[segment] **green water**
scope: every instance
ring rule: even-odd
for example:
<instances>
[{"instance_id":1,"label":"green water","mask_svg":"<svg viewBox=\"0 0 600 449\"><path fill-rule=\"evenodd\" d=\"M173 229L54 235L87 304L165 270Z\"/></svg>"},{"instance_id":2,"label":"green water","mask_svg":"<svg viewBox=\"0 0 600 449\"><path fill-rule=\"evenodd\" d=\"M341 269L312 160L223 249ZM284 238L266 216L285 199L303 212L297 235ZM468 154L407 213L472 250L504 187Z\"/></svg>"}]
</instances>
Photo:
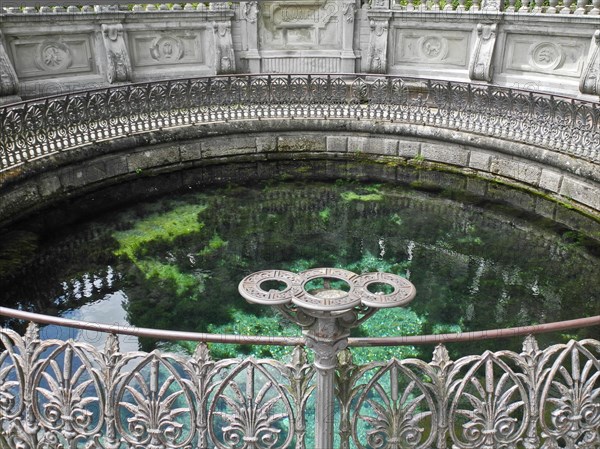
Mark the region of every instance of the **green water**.
<instances>
[{"instance_id":1,"label":"green water","mask_svg":"<svg viewBox=\"0 0 600 449\"><path fill-rule=\"evenodd\" d=\"M586 232L580 232L504 201L443 188L339 180L334 182L273 182L194 189L139 202L51 232L22 229L4 230L0 251L0 301L4 304L46 313L124 325L205 332L274 335L300 335L299 329L265 307L247 304L237 292L237 283L250 272L274 268L298 271L321 266L341 267L356 272L387 271L409 278L417 289L417 297L408 308L381 310L353 334L367 336L416 335L513 327L600 314L600 225L588 219ZM244 353L279 357L289 350L285 348L213 345L214 356L223 357ZM404 347L360 350L357 354L359 362L376 357L429 355L431 348ZM453 345L450 349L454 356L511 345L518 350L517 340ZM574 337L597 336L595 328L539 337L546 344ZM176 350L193 350L190 343L160 344ZM139 344L148 351L158 343L144 339ZM532 204L540 205L541 199L531 197Z\"/></svg>"}]
</instances>

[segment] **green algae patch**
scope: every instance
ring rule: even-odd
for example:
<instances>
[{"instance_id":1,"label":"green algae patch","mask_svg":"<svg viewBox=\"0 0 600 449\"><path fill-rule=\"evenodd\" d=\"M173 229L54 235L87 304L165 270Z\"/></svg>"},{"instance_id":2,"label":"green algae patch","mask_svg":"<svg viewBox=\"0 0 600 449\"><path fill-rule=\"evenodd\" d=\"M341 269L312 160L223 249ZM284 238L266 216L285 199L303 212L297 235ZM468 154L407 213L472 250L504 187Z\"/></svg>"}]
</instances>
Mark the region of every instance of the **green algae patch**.
<instances>
[{"instance_id":1,"label":"green algae patch","mask_svg":"<svg viewBox=\"0 0 600 449\"><path fill-rule=\"evenodd\" d=\"M222 239L218 234L214 234L206 246L200 251L199 256L207 256L212 254L219 249L227 245L228 242Z\"/></svg>"},{"instance_id":2,"label":"green algae patch","mask_svg":"<svg viewBox=\"0 0 600 449\"><path fill-rule=\"evenodd\" d=\"M380 193L357 194L357 193L351 191L347 191L340 194L343 200L348 202L355 201L367 202L378 201L382 201L384 196Z\"/></svg>"},{"instance_id":3,"label":"green algae patch","mask_svg":"<svg viewBox=\"0 0 600 449\"><path fill-rule=\"evenodd\" d=\"M170 211L158 214L154 214L141 220L136 223L134 228L130 230L114 232L113 236L119 244L119 248L115 252L116 256L125 255L132 261L137 261L139 254L143 249L143 246L154 241L160 241L171 242L178 237L198 232L203 228L204 224L198 221L198 215L205 210L209 206L193 204L188 204L177 207Z\"/></svg>"},{"instance_id":4,"label":"green algae patch","mask_svg":"<svg viewBox=\"0 0 600 449\"><path fill-rule=\"evenodd\" d=\"M157 280L174 288L177 295L180 296L193 289L197 293L201 293L204 289L203 283L193 274L184 273L175 265L162 263L152 259L147 259L136 262L136 265L147 279L152 279ZM191 298L196 300L196 295Z\"/></svg>"},{"instance_id":5,"label":"green algae patch","mask_svg":"<svg viewBox=\"0 0 600 449\"><path fill-rule=\"evenodd\" d=\"M325 208L319 212L319 216L324 224L328 224L330 217L331 213L331 209L329 208Z\"/></svg>"}]
</instances>

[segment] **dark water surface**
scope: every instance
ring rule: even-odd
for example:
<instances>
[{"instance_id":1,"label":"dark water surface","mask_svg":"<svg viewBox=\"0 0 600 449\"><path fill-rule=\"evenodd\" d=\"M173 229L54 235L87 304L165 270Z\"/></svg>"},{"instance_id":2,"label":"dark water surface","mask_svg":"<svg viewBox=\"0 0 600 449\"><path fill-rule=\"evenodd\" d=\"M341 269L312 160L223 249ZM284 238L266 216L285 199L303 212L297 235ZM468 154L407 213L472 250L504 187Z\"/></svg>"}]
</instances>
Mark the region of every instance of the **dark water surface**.
<instances>
[{"instance_id":1,"label":"dark water surface","mask_svg":"<svg viewBox=\"0 0 600 449\"><path fill-rule=\"evenodd\" d=\"M323 179L271 181L224 182L216 186L180 185L161 194L161 179L152 180L154 197L109 209L106 198L96 214L88 203L85 216L72 211L78 204L65 204L52 212L54 224L48 227L48 214L3 231L0 237L0 301L3 305L84 320L143 327L212 332L299 335L299 331L266 308L246 303L237 292L238 281L253 271L276 268L297 271L320 266L342 267L357 272L384 270L408 277L417 289L417 296L408 310L382 310L354 334L376 336L413 335L520 326L600 314L600 224L543 199L498 185L454 175L423 175L404 168L409 183L383 182L375 176L361 176L361 181ZM506 341L454 345L455 355L518 344ZM546 344L572 337L595 336L597 329L590 328L539 337ZM127 350L141 345L147 350L156 343L126 338ZM250 349L218 347L214 349L221 357ZM420 348L402 348L400 355L418 355ZM46 336L66 337L58 329L46 328ZM103 337L89 333L77 337L100 342ZM277 355L277 350L255 349L258 355ZM55 226L62 212L68 224ZM369 356L381 356L373 348ZM476 183L478 188L463 189Z\"/></svg>"}]
</instances>

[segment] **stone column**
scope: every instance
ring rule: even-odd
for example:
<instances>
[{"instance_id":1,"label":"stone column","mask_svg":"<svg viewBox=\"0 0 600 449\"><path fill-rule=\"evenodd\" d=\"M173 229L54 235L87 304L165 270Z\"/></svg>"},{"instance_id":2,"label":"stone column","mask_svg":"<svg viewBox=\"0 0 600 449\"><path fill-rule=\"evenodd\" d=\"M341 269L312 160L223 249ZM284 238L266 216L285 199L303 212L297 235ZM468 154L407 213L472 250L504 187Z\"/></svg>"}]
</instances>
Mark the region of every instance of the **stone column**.
<instances>
[{"instance_id":1,"label":"stone column","mask_svg":"<svg viewBox=\"0 0 600 449\"><path fill-rule=\"evenodd\" d=\"M493 77L493 60L496 38L497 24L487 24L477 23L477 38L474 47L469 66L469 76L471 80L477 80L491 82Z\"/></svg>"},{"instance_id":2,"label":"stone column","mask_svg":"<svg viewBox=\"0 0 600 449\"><path fill-rule=\"evenodd\" d=\"M101 27L103 40L107 58L107 78L110 83L123 82L131 80L132 70L129 54L125 42L123 24L103 24Z\"/></svg>"},{"instance_id":3,"label":"stone column","mask_svg":"<svg viewBox=\"0 0 600 449\"><path fill-rule=\"evenodd\" d=\"M593 95L600 95L600 30L596 30L592 38L588 55L580 80L579 88L581 93Z\"/></svg>"},{"instance_id":4,"label":"stone column","mask_svg":"<svg viewBox=\"0 0 600 449\"><path fill-rule=\"evenodd\" d=\"M356 26L355 18L357 7L357 0L345 0L342 4L342 15L343 19L342 26L342 41L341 64L340 69L342 73L354 73L356 69L356 55L354 51L354 42L355 24Z\"/></svg>"}]
</instances>

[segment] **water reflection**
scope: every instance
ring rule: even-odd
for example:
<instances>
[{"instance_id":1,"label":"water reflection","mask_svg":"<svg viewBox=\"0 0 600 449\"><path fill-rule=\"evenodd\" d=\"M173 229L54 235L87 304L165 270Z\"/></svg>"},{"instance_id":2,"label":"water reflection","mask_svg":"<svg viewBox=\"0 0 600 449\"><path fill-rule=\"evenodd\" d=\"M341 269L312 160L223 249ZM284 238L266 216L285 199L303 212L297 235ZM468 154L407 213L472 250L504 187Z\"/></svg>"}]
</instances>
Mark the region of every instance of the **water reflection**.
<instances>
[{"instance_id":1,"label":"water reflection","mask_svg":"<svg viewBox=\"0 0 600 449\"><path fill-rule=\"evenodd\" d=\"M338 266L357 272L381 270L409 277L419 292L410 309L381 312L358 331L358 335L414 335L519 326L600 314L600 224L582 216L575 219L583 233L561 223L572 212L555 209L550 218L533 212L550 208L538 198L492 186L480 195L438 185L311 181L307 182L274 182L202 188L135 204L51 232L29 229L23 240L28 242L29 256L20 258L0 275L1 302L25 309L102 323L182 330L295 335L299 332L266 309L246 304L237 293L237 281L251 272L272 267L300 271L317 266ZM78 338L102 346L106 336L48 327L43 332L47 337ZM154 342L123 336L122 349L152 348ZM588 334L594 330L583 330L548 337L548 341ZM476 344L464 344L457 350L465 352L480 352ZM15 235L10 229L4 235Z\"/></svg>"}]
</instances>

